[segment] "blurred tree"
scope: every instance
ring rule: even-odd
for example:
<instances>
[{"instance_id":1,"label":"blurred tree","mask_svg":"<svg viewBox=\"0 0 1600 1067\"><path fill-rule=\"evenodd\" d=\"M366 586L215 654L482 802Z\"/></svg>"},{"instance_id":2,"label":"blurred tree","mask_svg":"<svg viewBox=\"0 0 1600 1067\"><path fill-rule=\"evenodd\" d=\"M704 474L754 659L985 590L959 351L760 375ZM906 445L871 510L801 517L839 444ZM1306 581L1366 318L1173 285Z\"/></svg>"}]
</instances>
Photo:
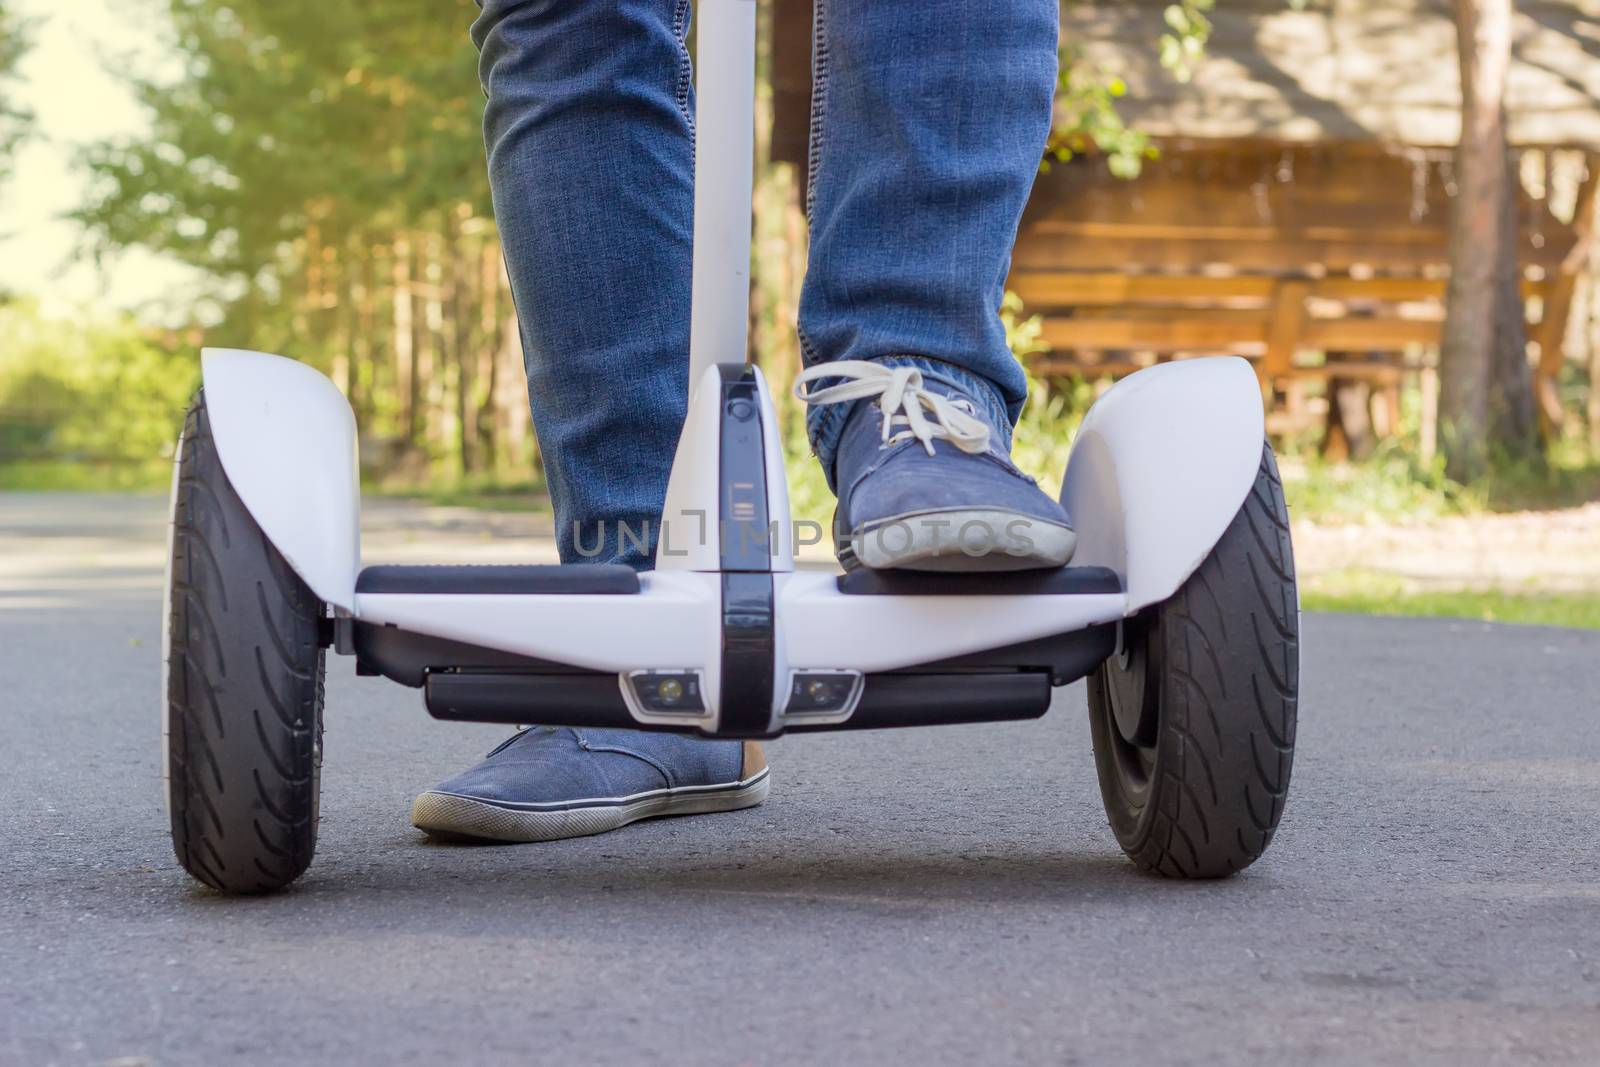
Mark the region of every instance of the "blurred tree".
<instances>
[{"instance_id":1,"label":"blurred tree","mask_svg":"<svg viewBox=\"0 0 1600 1067\"><path fill-rule=\"evenodd\" d=\"M314 0L167 0L176 51L185 58L184 76L175 84L130 74L129 79L153 118L150 131L138 140L103 143L88 153L88 165L101 179L98 196L80 215L110 245L143 244L159 247L234 285L273 287L262 271L282 271L285 246L314 230L318 246L333 246L358 232L429 219L463 201L484 212L487 205L472 58L459 11L442 5L419 6L391 0L355 5L330 5Z\"/></svg>"},{"instance_id":2,"label":"blurred tree","mask_svg":"<svg viewBox=\"0 0 1600 1067\"><path fill-rule=\"evenodd\" d=\"M213 334L228 343L285 351L323 367L346 389L368 435L379 439L372 458L391 468L438 460L465 472L504 459L497 441L507 421L499 365L510 349L481 140L481 97L467 33L470 8L383 0L349 6L313 0L146 0L171 26L171 50L184 61L177 80L125 74L152 117L145 135L94 145L84 159L96 181L94 194L78 215L99 250L139 245L162 251L202 270L208 278Z\"/></svg>"},{"instance_id":3,"label":"blurred tree","mask_svg":"<svg viewBox=\"0 0 1600 1067\"><path fill-rule=\"evenodd\" d=\"M1450 235L1450 278L1441 354L1440 409L1448 474L1463 482L1483 474L1492 458L1537 459L1541 452L1526 346L1526 334L1518 254L1517 215L1518 180L1507 145L1505 94L1511 55L1512 0L1455 0L1462 96L1461 136L1455 165L1459 190L1454 202Z\"/></svg>"},{"instance_id":4,"label":"blurred tree","mask_svg":"<svg viewBox=\"0 0 1600 1067\"><path fill-rule=\"evenodd\" d=\"M4 0L0 0L0 180L6 176L10 157L30 126L32 117L29 111L15 102L11 84L17 68L29 45L27 24L12 11L8 10Z\"/></svg>"}]
</instances>

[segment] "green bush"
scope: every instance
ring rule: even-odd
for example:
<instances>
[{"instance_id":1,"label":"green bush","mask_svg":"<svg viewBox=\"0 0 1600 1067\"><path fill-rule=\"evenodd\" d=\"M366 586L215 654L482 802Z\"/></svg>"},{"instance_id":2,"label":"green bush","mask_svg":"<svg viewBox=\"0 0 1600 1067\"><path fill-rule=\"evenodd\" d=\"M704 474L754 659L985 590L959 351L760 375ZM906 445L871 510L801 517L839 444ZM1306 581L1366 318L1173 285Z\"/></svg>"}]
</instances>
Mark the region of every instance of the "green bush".
<instances>
[{"instance_id":1,"label":"green bush","mask_svg":"<svg viewBox=\"0 0 1600 1067\"><path fill-rule=\"evenodd\" d=\"M198 356L189 345L160 343L130 320L76 324L44 318L29 304L0 307L0 486L19 488L155 487L165 480L186 404L198 381Z\"/></svg>"}]
</instances>

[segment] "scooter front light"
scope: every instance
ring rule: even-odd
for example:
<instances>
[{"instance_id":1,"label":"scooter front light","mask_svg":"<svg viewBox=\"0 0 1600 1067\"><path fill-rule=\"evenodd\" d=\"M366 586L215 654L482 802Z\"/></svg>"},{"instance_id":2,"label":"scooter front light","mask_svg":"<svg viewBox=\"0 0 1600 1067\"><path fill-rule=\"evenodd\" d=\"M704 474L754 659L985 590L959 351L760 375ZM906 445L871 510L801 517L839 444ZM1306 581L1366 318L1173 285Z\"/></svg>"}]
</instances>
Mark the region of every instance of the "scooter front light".
<instances>
[{"instance_id":1,"label":"scooter front light","mask_svg":"<svg viewBox=\"0 0 1600 1067\"><path fill-rule=\"evenodd\" d=\"M797 716L846 714L852 710L859 696L863 680L860 672L844 670L822 671L823 670L795 671L791 676L790 691L784 714Z\"/></svg>"},{"instance_id":2,"label":"scooter front light","mask_svg":"<svg viewBox=\"0 0 1600 1067\"><path fill-rule=\"evenodd\" d=\"M698 673L683 671L636 671L629 675L629 684L638 706L648 713L698 715L705 711L700 680Z\"/></svg>"}]
</instances>

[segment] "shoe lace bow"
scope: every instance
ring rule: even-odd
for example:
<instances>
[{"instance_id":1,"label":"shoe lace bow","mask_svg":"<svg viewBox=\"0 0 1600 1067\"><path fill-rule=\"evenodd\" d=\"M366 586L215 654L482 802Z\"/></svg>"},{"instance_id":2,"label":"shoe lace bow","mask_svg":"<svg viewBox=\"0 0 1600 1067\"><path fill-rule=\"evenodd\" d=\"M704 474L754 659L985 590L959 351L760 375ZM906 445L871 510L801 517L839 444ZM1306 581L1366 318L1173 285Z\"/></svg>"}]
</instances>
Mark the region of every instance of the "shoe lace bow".
<instances>
[{"instance_id":1,"label":"shoe lace bow","mask_svg":"<svg viewBox=\"0 0 1600 1067\"><path fill-rule=\"evenodd\" d=\"M915 438L930 456L934 455L934 440L947 440L964 452L977 455L988 448L990 429L964 397L954 400L925 388L921 371L914 366L885 366L874 362L852 360L824 363L802 370L794 382L794 396L813 406L876 398L881 414L882 448ZM822 379L838 379L836 385L816 386Z\"/></svg>"}]
</instances>

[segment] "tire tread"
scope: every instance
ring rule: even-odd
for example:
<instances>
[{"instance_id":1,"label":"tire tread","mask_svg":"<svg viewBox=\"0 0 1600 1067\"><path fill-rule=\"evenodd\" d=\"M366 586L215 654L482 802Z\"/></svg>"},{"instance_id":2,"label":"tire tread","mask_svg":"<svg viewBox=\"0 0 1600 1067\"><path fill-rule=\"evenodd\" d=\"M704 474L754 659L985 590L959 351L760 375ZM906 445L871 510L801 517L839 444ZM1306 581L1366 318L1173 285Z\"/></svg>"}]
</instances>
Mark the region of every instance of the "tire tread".
<instances>
[{"instance_id":1,"label":"tire tread","mask_svg":"<svg viewBox=\"0 0 1600 1067\"><path fill-rule=\"evenodd\" d=\"M315 849L320 775L324 661L319 621L325 609L263 534L226 478L216 449L202 391L189 408L183 433L174 515L168 699L171 829L175 852L182 866L200 882L225 893L261 893L283 888L307 869Z\"/></svg>"},{"instance_id":2,"label":"tire tread","mask_svg":"<svg viewBox=\"0 0 1600 1067\"><path fill-rule=\"evenodd\" d=\"M1217 545L1178 593L1158 608L1150 639L1157 642L1164 671L1160 681L1161 719L1148 795L1136 809L1126 802L1116 759L1104 751L1112 730L1104 669L1090 679L1090 708L1095 723L1097 764L1111 824L1128 856L1143 870L1170 877L1214 879L1242 870L1261 856L1275 835L1289 787L1298 707L1299 622L1289 521L1278 470L1270 447L1265 445L1254 485Z\"/></svg>"}]
</instances>

